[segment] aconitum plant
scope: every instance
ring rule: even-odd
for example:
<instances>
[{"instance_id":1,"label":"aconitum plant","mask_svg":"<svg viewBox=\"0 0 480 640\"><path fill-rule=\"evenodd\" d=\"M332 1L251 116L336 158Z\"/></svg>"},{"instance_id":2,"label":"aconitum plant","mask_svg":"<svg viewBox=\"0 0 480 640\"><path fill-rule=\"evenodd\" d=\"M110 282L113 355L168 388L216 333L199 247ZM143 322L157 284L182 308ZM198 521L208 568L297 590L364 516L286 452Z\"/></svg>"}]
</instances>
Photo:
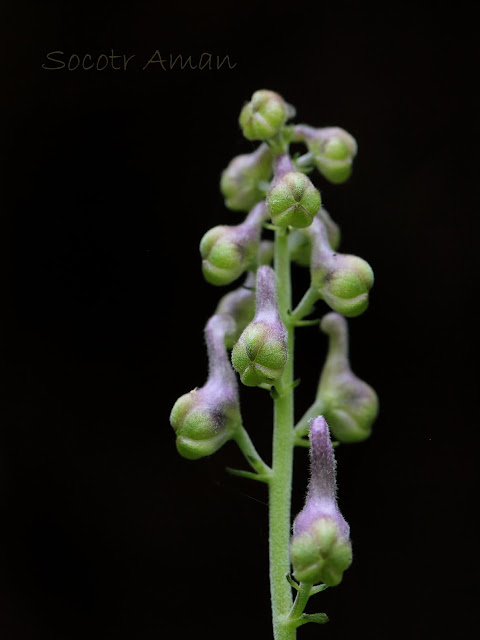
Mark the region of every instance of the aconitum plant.
<instances>
[{"instance_id":1,"label":"aconitum plant","mask_svg":"<svg viewBox=\"0 0 480 640\"><path fill-rule=\"evenodd\" d=\"M238 476L266 483L269 491L269 557L274 640L294 640L297 628L306 623L326 623L326 613L304 613L309 598L329 587L338 586L352 561L351 531L337 504L335 445L366 440L378 411L377 393L351 371L348 353L348 319L358 316L366 310L374 278L371 267L363 258L338 252L341 231L322 204L321 194L309 176L316 168L327 181L338 185L349 178L357 148L356 139L339 127L318 128L290 122L296 110L274 91L258 90L241 110L239 123L246 139L260 143L254 151L235 157L222 173L220 186L227 208L247 215L239 224L217 226L207 231L199 244L204 278L212 285L223 286L242 281L222 297L204 329L210 367L205 384L179 397L171 412L170 421L175 433L178 452L191 461L213 454L229 440L236 442L252 469L228 471ZM315 398L296 425L294 421L294 336L296 328L317 326L328 338L328 347ZM258 453L242 420L238 385L263 388L273 399L273 427L271 464L267 464ZM309 447L311 472L305 505L291 523L291 500L294 446ZM291 262L310 269L310 285L296 307L292 308ZM306 145L306 153L290 156L291 143ZM264 232L274 236L274 241L261 238Z\"/></svg>"}]
</instances>

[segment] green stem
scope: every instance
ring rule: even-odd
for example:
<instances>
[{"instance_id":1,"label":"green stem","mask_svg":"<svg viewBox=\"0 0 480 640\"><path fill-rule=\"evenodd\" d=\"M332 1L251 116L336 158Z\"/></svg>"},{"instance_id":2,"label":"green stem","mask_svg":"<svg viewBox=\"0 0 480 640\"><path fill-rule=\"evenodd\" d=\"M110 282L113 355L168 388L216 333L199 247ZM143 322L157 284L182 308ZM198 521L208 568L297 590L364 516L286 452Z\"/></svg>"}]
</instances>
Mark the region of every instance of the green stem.
<instances>
[{"instance_id":1,"label":"green stem","mask_svg":"<svg viewBox=\"0 0 480 640\"><path fill-rule=\"evenodd\" d=\"M238 445L251 467L258 473L267 477L270 475L271 471L270 467L265 463L258 453L245 428L242 426L235 431L234 439Z\"/></svg>"},{"instance_id":2,"label":"green stem","mask_svg":"<svg viewBox=\"0 0 480 640\"><path fill-rule=\"evenodd\" d=\"M306 167L308 167L314 164L314 157L312 153L308 152L298 157L295 161L296 166L300 169Z\"/></svg>"},{"instance_id":3,"label":"green stem","mask_svg":"<svg viewBox=\"0 0 480 640\"><path fill-rule=\"evenodd\" d=\"M303 318L308 315L312 312L316 302L320 299L320 295L318 291L314 288L310 287L306 292L294 311L292 313L290 318L294 321L299 321Z\"/></svg>"},{"instance_id":4,"label":"green stem","mask_svg":"<svg viewBox=\"0 0 480 640\"><path fill-rule=\"evenodd\" d=\"M300 583L300 587L297 594L294 604L290 613L289 617L292 621L300 617L304 610L312 591L312 584L308 583Z\"/></svg>"},{"instance_id":5,"label":"green stem","mask_svg":"<svg viewBox=\"0 0 480 640\"><path fill-rule=\"evenodd\" d=\"M285 576L290 570L289 548L291 521L291 494L294 440L293 423L294 419L293 406L293 376L294 328L289 316L291 305L291 281L287 234L286 230L276 230L275 235L275 249L274 258L279 309L282 320L288 332L288 360L280 383L277 387L278 395L274 401L274 423L272 469L269 487L269 522L270 528L269 541L270 579L274 636L275 640L295 640L296 634L295 629L286 621L292 606L291 588Z\"/></svg>"}]
</instances>

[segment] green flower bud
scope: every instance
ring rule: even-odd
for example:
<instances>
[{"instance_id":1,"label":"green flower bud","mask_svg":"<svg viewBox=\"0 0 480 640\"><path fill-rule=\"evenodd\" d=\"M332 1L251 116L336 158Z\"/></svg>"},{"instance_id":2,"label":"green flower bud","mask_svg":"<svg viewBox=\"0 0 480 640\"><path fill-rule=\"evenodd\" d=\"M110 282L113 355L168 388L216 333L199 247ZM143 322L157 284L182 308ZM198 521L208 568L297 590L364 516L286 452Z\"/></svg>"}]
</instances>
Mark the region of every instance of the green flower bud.
<instances>
[{"instance_id":1,"label":"green flower bud","mask_svg":"<svg viewBox=\"0 0 480 640\"><path fill-rule=\"evenodd\" d=\"M211 284L220 286L229 284L235 280L245 271L256 265L263 220L266 214L266 208L263 201L254 207L242 224L234 226L221 225L209 230L203 237L200 244L200 251L202 258L202 268L205 279Z\"/></svg>"},{"instance_id":2,"label":"green flower bud","mask_svg":"<svg viewBox=\"0 0 480 640\"><path fill-rule=\"evenodd\" d=\"M252 96L251 100L242 108L239 119L239 123L243 131L244 136L249 140L267 140L279 132L289 116L289 108L281 96L273 91L265 90L258 90Z\"/></svg>"},{"instance_id":3,"label":"green flower bud","mask_svg":"<svg viewBox=\"0 0 480 640\"><path fill-rule=\"evenodd\" d=\"M288 237L288 242L290 257L292 261L301 266L310 266L312 245L310 234L301 229L292 229ZM326 229L328 240L330 246L334 251L338 248L340 241L340 229L324 208L320 208L319 212L316 214L324 224Z\"/></svg>"},{"instance_id":4,"label":"green flower bud","mask_svg":"<svg viewBox=\"0 0 480 640\"><path fill-rule=\"evenodd\" d=\"M344 442L355 442L364 440L370 435L373 422L377 416L379 404L377 395L373 388L359 378L352 372L348 357L348 328L346 319L337 313L330 313L323 317L320 327L329 337L329 349L320 380L317 393L317 397L324 408L323 412L332 432L337 439Z\"/></svg>"},{"instance_id":5,"label":"green flower bud","mask_svg":"<svg viewBox=\"0 0 480 640\"><path fill-rule=\"evenodd\" d=\"M330 248L325 227L317 217L309 230L312 243L311 268L311 284L318 292L321 298L335 311L347 317L355 317L364 312L368 306L369 300L369 293L374 281L373 271L366 261L356 256L337 253Z\"/></svg>"},{"instance_id":6,"label":"green flower bud","mask_svg":"<svg viewBox=\"0 0 480 640\"><path fill-rule=\"evenodd\" d=\"M248 325L235 345L232 352L232 362L234 367L240 374L242 383L248 386L257 386L264 383L273 384L282 374L287 359L285 345L271 330L270 324L258 322L253 322Z\"/></svg>"},{"instance_id":7,"label":"green flower bud","mask_svg":"<svg viewBox=\"0 0 480 640\"><path fill-rule=\"evenodd\" d=\"M213 454L232 436L225 426L235 420L236 416L233 407L230 411L225 406L222 412L216 413L209 404L205 405L203 394L199 396L199 390L193 390L177 399L170 415L170 422L177 434L176 446L181 456L193 460Z\"/></svg>"},{"instance_id":8,"label":"green flower bud","mask_svg":"<svg viewBox=\"0 0 480 640\"><path fill-rule=\"evenodd\" d=\"M236 211L249 211L255 204L263 199L265 194L262 184L270 181L272 174L272 164L273 154L267 144L262 144L252 153L239 155L233 158L221 175L220 188L225 200L225 206Z\"/></svg>"},{"instance_id":9,"label":"green flower bud","mask_svg":"<svg viewBox=\"0 0 480 640\"><path fill-rule=\"evenodd\" d=\"M339 510L336 499L336 464L327 424L323 416L318 416L310 422L310 450L311 474L305 506L295 519L293 527L294 531L290 545L290 555L295 577L300 582L311 584L322 582L330 586L337 586L342 579L343 573L352 563L352 552L349 533L349 527Z\"/></svg>"},{"instance_id":10,"label":"green flower bud","mask_svg":"<svg viewBox=\"0 0 480 640\"><path fill-rule=\"evenodd\" d=\"M262 384L274 384L281 376L287 361L288 353L286 344L287 336L286 330L280 319L275 284L275 274L269 266L261 266L257 272L256 301L256 312L253 319L244 330L232 351L232 364L239 374L242 382L247 386L258 386Z\"/></svg>"},{"instance_id":11,"label":"green flower bud","mask_svg":"<svg viewBox=\"0 0 480 640\"><path fill-rule=\"evenodd\" d=\"M202 388L193 390L179 398L172 409L170 416L170 422L177 435L176 443L178 452L184 457L192 460L213 454L232 437L241 424L237 383L235 375L230 365L224 343L226 333L231 332L233 321L228 315L213 315L206 326L205 331L209 361L209 375L206 383Z\"/></svg>"},{"instance_id":12,"label":"green flower bud","mask_svg":"<svg viewBox=\"0 0 480 640\"><path fill-rule=\"evenodd\" d=\"M321 202L320 194L305 174L294 170L290 159L285 153L276 158L276 171L275 178L266 198L267 206L274 224L280 227L290 226L300 228L308 227L312 222L314 217L320 208Z\"/></svg>"},{"instance_id":13,"label":"green flower bud","mask_svg":"<svg viewBox=\"0 0 480 640\"><path fill-rule=\"evenodd\" d=\"M313 584L322 582L331 586L336 586L341 582L344 572L350 565L352 561L352 548L349 540L338 535L338 528L336 523L332 518L324 517L313 522L308 532L296 535L292 542L290 550L292 564L295 568L294 573L296 579L300 582Z\"/></svg>"},{"instance_id":14,"label":"green flower bud","mask_svg":"<svg viewBox=\"0 0 480 640\"><path fill-rule=\"evenodd\" d=\"M309 151L312 155L317 168L327 180L333 183L341 183L347 180L351 173L353 159L357 152L357 144L354 138L346 131L337 127L332 127L315 129L306 125L297 125L294 130L294 138L305 142Z\"/></svg>"}]
</instances>

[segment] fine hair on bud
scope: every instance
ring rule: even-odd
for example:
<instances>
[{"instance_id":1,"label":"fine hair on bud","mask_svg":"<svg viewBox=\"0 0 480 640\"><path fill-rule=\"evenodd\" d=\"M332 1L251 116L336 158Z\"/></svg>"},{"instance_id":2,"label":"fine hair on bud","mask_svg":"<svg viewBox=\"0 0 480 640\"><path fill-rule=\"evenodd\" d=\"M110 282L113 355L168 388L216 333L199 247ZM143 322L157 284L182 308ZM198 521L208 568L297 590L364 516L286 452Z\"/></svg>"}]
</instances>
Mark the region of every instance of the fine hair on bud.
<instances>
[{"instance_id":1,"label":"fine hair on bud","mask_svg":"<svg viewBox=\"0 0 480 640\"><path fill-rule=\"evenodd\" d=\"M352 559L352 550L350 540L350 528L338 508L336 496L336 464L328 427L323 416L318 416L310 422L310 459L311 473L305 505L294 521L292 538L290 544L290 555L295 578L300 582L311 584L322 582L330 586L336 586L342 579L344 571L350 566Z\"/></svg>"},{"instance_id":2,"label":"fine hair on bud","mask_svg":"<svg viewBox=\"0 0 480 640\"><path fill-rule=\"evenodd\" d=\"M273 224L280 227L288 227L305 228L312 224L313 219L321 207L321 199L320 194L307 176L301 172L295 171L288 154L280 154L276 159L275 176L271 187L267 194L266 202Z\"/></svg>"},{"instance_id":3,"label":"fine hair on bud","mask_svg":"<svg viewBox=\"0 0 480 640\"><path fill-rule=\"evenodd\" d=\"M309 151L312 155L317 169L327 180L334 184L344 183L350 176L352 171L352 163L357 151L357 144L355 138L345 130L338 127L314 128L307 125L296 125L294 129L294 140L305 142Z\"/></svg>"},{"instance_id":4,"label":"fine hair on bud","mask_svg":"<svg viewBox=\"0 0 480 640\"><path fill-rule=\"evenodd\" d=\"M251 99L242 109L239 118L239 123L245 137L249 140L268 140L277 134L291 114L291 110L287 104L279 94L272 91L263 89L257 91L252 95Z\"/></svg>"},{"instance_id":5,"label":"fine hair on bud","mask_svg":"<svg viewBox=\"0 0 480 640\"><path fill-rule=\"evenodd\" d=\"M321 330L329 336L329 344L327 356L321 375L317 393L317 397L324 408L324 415L334 436L342 442L357 442L366 439L371 433L372 425L377 416L379 407L377 394L371 386L357 377L351 370L348 354L348 327L346 319L337 313L331 312L323 317L320 326Z\"/></svg>"},{"instance_id":6,"label":"fine hair on bud","mask_svg":"<svg viewBox=\"0 0 480 640\"><path fill-rule=\"evenodd\" d=\"M236 280L247 270L256 267L263 221L267 214L265 204L263 201L254 206L242 224L234 226L221 225L209 230L203 237L200 244L200 251L202 259L202 270L205 278L210 284L221 286L229 284Z\"/></svg>"},{"instance_id":7,"label":"fine hair on bud","mask_svg":"<svg viewBox=\"0 0 480 640\"><path fill-rule=\"evenodd\" d=\"M205 326L205 338L207 347L209 366L209 374L205 385L181 396L173 406L170 416L170 423L176 433L176 444L178 452L185 458L194 460L213 454L230 439L241 425L241 418L236 377L231 367L225 345L225 336L234 330L234 321L228 314L214 314Z\"/></svg>"},{"instance_id":8,"label":"fine hair on bud","mask_svg":"<svg viewBox=\"0 0 480 640\"><path fill-rule=\"evenodd\" d=\"M369 293L374 281L373 271L369 264L361 258L356 256L338 253L332 250L329 243L325 224L317 216L308 231L312 242L311 263L311 286L325 302L329 305L331 309L347 317L354 317L360 315L367 309L369 302Z\"/></svg>"},{"instance_id":9,"label":"fine hair on bud","mask_svg":"<svg viewBox=\"0 0 480 640\"><path fill-rule=\"evenodd\" d=\"M254 319L247 325L232 350L232 365L239 374L242 382L247 386L272 385L281 377L288 357L287 342L287 332L280 318L278 304L274 271L269 266L263 265L257 270L256 287L256 307Z\"/></svg>"}]
</instances>

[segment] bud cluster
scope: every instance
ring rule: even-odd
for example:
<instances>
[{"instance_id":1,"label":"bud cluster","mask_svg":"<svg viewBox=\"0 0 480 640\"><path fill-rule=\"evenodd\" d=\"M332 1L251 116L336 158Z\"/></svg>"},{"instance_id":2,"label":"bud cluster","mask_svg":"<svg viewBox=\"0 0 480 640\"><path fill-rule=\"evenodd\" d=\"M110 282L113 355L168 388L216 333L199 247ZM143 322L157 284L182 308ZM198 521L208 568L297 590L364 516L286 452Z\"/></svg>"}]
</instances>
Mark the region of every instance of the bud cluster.
<instances>
[{"instance_id":1,"label":"bud cluster","mask_svg":"<svg viewBox=\"0 0 480 640\"><path fill-rule=\"evenodd\" d=\"M378 412L378 399L374 390L352 373L348 357L348 327L345 317L355 317L366 311L374 278L370 265L358 256L339 253L340 229L323 206L320 193L306 174L315 167L330 183L342 183L350 176L357 149L355 138L339 127L316 128L286 123L296 112L278 93L264 89L255 92L241 110L239 124L246 140L260 142L254 151L235 156L221 174L220 187L227 209L246 213L242 223L234 225L218 225L206 232L200 243L203 276L214 286L230 285L243 276L243 283L224 294L204 329L210 370L205 385L179 397L170 413L170 422L176 434L176 445L180 455L192 460L213 454L231 439L238 443L253 471L230 470L238 475L270 483L272 539L288 541L290 522L289 502L286 498L295 444L309 444L311 472L305 505L295 519L289 549L294 576L299 583L297 599L287 617L284 611L274 625L286 624L293 628L307 621L325 621L325 614L303 614L303 608L315 582L335 587L353 560L349 526L338 508L336 496L336 463L329 433L345 444L367 439ZM317 324L328 337L328 351L318 385L316 399L295 428L293 424L293 355L290 351L295 327ZM276 402L272 469L258 455L241 421L238 378L245 386L267 388ZM272 551L272 611L279 613L287 599L285 595L285 545ZM290 260L310 270L310 287L295 309L291 310ZM305 319L320 298L332 309L320 320ZM307 154L292 159L288 147L291 141L306 144ZM264 227L275 232L275 244L261 238ZM274 599L283 590L281 607ZM274 257L276 272L270 265ZM304 438L308 427L309 442Z\"/></svg>"}]
</instances>

